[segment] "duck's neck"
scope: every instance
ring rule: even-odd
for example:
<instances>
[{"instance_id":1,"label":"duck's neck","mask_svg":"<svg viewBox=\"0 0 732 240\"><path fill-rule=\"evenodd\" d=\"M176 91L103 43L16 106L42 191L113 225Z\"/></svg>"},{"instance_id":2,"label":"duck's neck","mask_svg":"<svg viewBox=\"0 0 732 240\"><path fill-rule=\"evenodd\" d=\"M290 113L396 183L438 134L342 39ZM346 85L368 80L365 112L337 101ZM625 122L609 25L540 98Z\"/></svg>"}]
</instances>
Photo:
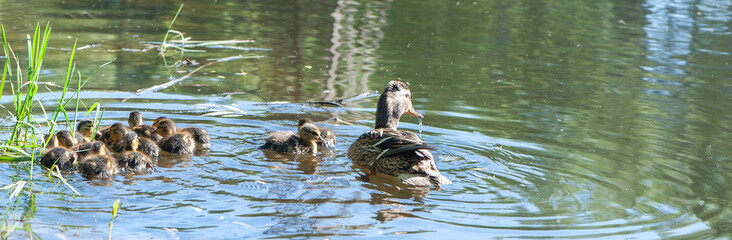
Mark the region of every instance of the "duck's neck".
<instances>
[{"instance_id":1,"label":"duck's neck","mask_svg":"<svg viewBox=\"0 0 732 240\"><path fill-rule=\"evenodd\" d=\"M392 102L387 101L387 94L382 94L377 104L377 108L376 115L375 129L384 128L388 128L396 130L399 123L400 118L403 113L399 111L399 106Z\"/></svg>"},{"instance_id":2,"label":"duck's neck","mask_svg":"<svg viewBox=\"0 0 732 240\"><path fill-rule=\"evenodd\" d=\"M318 149L318 147L317 142L313 141L309 141L308 144L310 145L311 149L311 154L314 156L316 156Z\"/></svg>"}]
</instances>

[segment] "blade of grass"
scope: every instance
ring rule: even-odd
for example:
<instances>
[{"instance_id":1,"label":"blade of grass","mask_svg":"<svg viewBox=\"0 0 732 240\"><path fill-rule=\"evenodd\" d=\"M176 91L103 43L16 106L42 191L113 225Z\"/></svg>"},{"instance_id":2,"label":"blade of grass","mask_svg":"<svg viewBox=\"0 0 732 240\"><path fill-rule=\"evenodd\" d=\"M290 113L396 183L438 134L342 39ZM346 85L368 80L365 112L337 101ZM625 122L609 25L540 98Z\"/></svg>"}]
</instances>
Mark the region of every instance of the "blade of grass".
<instances>
[{"instance_id":1,"label":"blade of grass","mask_svg":"<svg viewBox=\"0 0 732 240\"><path fill-rule=\"evenodd\" d=\"M165 58L166 43L168 36L169 32L171 31L172 27L176 20L184 5L182 3L178 10L170 24L167 30L162 43L161 46L161 53L165 65L168 66L167 62Z\"/></svg>"}]
</instances>

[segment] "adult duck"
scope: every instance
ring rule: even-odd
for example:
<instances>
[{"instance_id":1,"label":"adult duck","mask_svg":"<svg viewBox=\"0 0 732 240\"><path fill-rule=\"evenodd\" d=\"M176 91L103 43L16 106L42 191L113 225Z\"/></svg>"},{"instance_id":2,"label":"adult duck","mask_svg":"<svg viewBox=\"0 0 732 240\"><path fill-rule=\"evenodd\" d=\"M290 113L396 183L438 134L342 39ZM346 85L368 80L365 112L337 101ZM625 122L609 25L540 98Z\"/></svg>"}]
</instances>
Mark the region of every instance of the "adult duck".
<instances>
[{"instance_id":1,"label":"adult duck","mask_svg":"<svg viewBox=\"0 0 732 240\"><path fill-rule=\"evenodd\" d=\"M377 108L375 124L375 129L362 134L348 149L347 156L354 161L355 165L367 171L367 175L373 175L379 173L394 176L406 184L418 186L426 186L433 185L437 186L452 183L449 179L441 175L435 165L434 158L429 150L437 150L425 143L415 134L411 132L397 130L400 118L405 113L420 118L424 117L414 109L411 100L411 93L407 84L399 81L390 81L382 93L377 104Z\"/></svg>"}]
</instances>

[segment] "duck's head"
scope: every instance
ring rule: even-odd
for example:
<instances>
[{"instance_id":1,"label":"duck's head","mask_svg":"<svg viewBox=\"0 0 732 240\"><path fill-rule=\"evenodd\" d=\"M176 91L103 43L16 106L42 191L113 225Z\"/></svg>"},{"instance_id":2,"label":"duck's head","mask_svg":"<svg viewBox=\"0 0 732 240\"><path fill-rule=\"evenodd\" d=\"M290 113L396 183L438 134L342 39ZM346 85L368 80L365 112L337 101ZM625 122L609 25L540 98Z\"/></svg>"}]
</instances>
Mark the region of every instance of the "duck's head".
<instances>
[{"instance_id":1,"label":"duck's head","mask_svg":"<svg viewBox=\"0 0 732 240\"><path fill-rule=\"evenodd\" d=\"M129 132L125 134L123 141L125 148L130 150L135 151L137 150L139 146L139 142L138 135L134 132Z\"/></svg>"},{"instance_id":2,"label":"duck's head","mask_svg":"<svg viewBox=\"0 0 732 240\"><path fill-rule=\"evenodd\" d=\"M128 124L130 128L133 128L142 125L143 121L142 115L137 111L132 111L129 115Z\"/></svg>"},{"instance_id":3,"label":"duck's head","mask_svg":"<svg viewBox=\"0 0 732 240\"><path fill-rule=\"evenodd\" d=\"M325 143L325 140L321 137L321 133L318 127L309 119L301 119L298 123L298 136L305 141L309 143L321 142Z\"/></svg>"},{"instance_id":4,"label":"duck's head","mask_svg":"<svg viewBox=\"0 0 732 240\"><path fill-rule=\"evenodd\" d=\"M407 84L403 82L394 80L389 82L381 95L377 104L376 119L375 128L389 128L396 129L398 125L401 116L405 113L416 117L420 119L424 117L414 109L411 100L411 93Z\"/></svg>"},{"instance_id":5,"label":"duck's head","mask_svg":"<svg viewBox=\"0 0 732 240\"><path fill-rule=\"evenodd\" d=\"M59 146L65 147L66 148L70 148L77 144L76 140L72 135L70 131L63 130L65 131L60 131L56 133L56 137L58 141Z\"/></svg>"},{"instance_id":6,"label":"duck's head","mask_svg":"<svg viewBox=\"0 0 732 240\"><path fill-rule=\"evenodd\" d=\"M123 140L124 136L127 132L127 130L123 124L121 123L114 123L110 128L110 139L115 142Z\"/></svg>"},{"instance_id":7,"label":"duck's head","mask_svg":"<svg viewBox=\"0 0 732 240\"><path fill-rule=\"evenodd\" d=\"M52 148L60 146L57 138L55 134L45 134L43 140L45 144L47 140L46 148Z\"/></svg>"},{"instance_id":8,"label":"duck's head","mask_svg":"<svg viewBox=\"0 0 732 240\"><path fill-rule=\"evenodd\" d=\"M102 155L107 155L109 154L108 150L105 145L101 142L97 141L95 141L91 143L91 148L90 146L89 151L91 154Z\"/></svg>"},{"instance_id":9,"label":"duck's head","mask_svg":"<svg viewBox=\"0 0 732 240\"><path fill-rule=\"evenodd\" d=\"M154 124L156 129L155 132L159 135L164 138L169 136L176 132L177 130L175 124L172 120L166 118L159 121Z\"/></svg>"},{"instance_id":10,"label":"duck's head","mask_svg":"<svg viewBox=\"0 0 732 240\"><path fill-rule=\"evenodd\" d=\"M77 125L76 131L86 137L91 137L94 126L93 121L89 120L81 120L83 121L79 121L79 123Z\"/></svg>"},{"instance_id":11,"label":"duck's head","mask_svg":"<svg viewBox=\"0 0 732 240\"><path fill-rule=\"evenodd\" d=\"M156 128L157 128L157 125L162 121L166 120L170 120L170 119L164 116L160 117L159 117L155 119L152 126Z\"/></svg>"}]
</instances>

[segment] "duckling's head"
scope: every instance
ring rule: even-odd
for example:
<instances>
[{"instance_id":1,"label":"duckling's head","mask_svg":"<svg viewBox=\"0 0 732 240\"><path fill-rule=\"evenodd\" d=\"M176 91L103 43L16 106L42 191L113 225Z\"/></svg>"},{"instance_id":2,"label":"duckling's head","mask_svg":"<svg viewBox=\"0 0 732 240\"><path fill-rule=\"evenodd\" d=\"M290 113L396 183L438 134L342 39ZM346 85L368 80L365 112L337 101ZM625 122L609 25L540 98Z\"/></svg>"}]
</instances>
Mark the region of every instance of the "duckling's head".
<instances>
[{"instance_id":1,"label":"duckling's head","mask_svg":"<svg viewBox=\"0 0 732 240\"><path fill-rule=\"evenodd\" d=\"M134 132L129 132L125 134L123 141L125 149L130 149L128 150L136 151L137 150L139 146L139 142L138 135Z\"/></svg>"},{"instance_id":2,"label":"duckling's head","mask_svg":"<svg viewBox=\"0 0 732 240\"><path fill-rule=\"evenodd\" d=\"M57 141L58 139L59 146L67 148L70 148L77 144L76 140L72 135L70 131L63 130L65 131L59 131L56 135Z\"/></svg>"},{"instance_id":3,"label":"duckling's head","mask_svg":"<svg viewBox=\"0 0 732 240\"><path fill-rule=\"evenodd\" d=\"M170 120L169 118L163 116L156 118L154 121L152 126L156 128L157 128L157 126L161 121L166 120Z\"/></svg>"},{"instance_id":4,"label":"duckling's head","mask_svg":"<svg viewBox=\"0 0 732 240\"><path fill-rule=\"evenodd\" d=\"M403 82L394 80L389 82L381 95L377 104L376 119L375 128L389 128L396 129L398 125L401 116L405 113L421 119L423 116L414 109L411 100L411 93L407 84Z\"/></svg>"},{"instance_id":5,"label":"duckling's head","mask_svg":"<svg viewBox=\"0 0 732 240\"><path fill-rule=\"evenodd\" d=\"M164 119L154 124L156 129L155 132L159 135L164 138L169 136L176 132L177 130L175 124L172 120L168 119Z\"/></svg>"},{"instance_id":6,"label":"duckling's head","mask_svg":"<svg viewBox=\"0 0 732 240\"><path fill-rule=\"evenodd\" d=\"M109 153L106 147L102 142L99 141L95 141L91 143L91 148L90 146L89 151L91 154L102 155L109 155Z\"/></svg>"},{"instance_id":7,"label":"duckling's head","mask_svg":"<svg viewBox=\"0 0 732 240\"><path fill-rule=\"evenodd\" d=\"M46 142L46 148L50 149L51 148L57 147L59 146L59 142L55 134L46 134L42 140L45 144Z\"/></svg>"},{"instance_id":8,"label":"duckling's head","mask_svg":"<svg viewBox=\"0 0 732 240\"><path fill-rule=\"evenodd\" d=\"M309 119L301 119L298 123L298 136L306 142L310 143L321 142L325 143L325 140L321 137L321 133L318 127Z\"/></svg>"},{"instance_id":9,"label":"duckling's head","mask_svg":"<svg viewBox=\"0 0 732 240\"><path fill-rule=\"evenodd\" d=\"M121 123L115 123L109 128L110 132L110 139L114 142L123 140L124 136L127 132L127 130L123 124Z\"/></svg>"},{"instance_id":10,"label":"duckling's head","mask_svg":"<svg viewBox=\"0 0 732 240\"><path fill-rule=\"evenodd\" d=\"M94 126L93 121L89 120L81 120L83 121L79 121L79 122L76 129L77 133L81 133L83 136L87 137L91 137Z\"/></svg>"},{"instance_id":11,"label":"duckling's head","mask_svg":"<svg viewBox=\"0 0 732 240\"><path fill-rule=\"evenodd\" d=\"M128 124L130 128L133 128L142 125L143 121L142 115L138 111L134 111L129 114Z\"/></svg>"}]
</instances>

